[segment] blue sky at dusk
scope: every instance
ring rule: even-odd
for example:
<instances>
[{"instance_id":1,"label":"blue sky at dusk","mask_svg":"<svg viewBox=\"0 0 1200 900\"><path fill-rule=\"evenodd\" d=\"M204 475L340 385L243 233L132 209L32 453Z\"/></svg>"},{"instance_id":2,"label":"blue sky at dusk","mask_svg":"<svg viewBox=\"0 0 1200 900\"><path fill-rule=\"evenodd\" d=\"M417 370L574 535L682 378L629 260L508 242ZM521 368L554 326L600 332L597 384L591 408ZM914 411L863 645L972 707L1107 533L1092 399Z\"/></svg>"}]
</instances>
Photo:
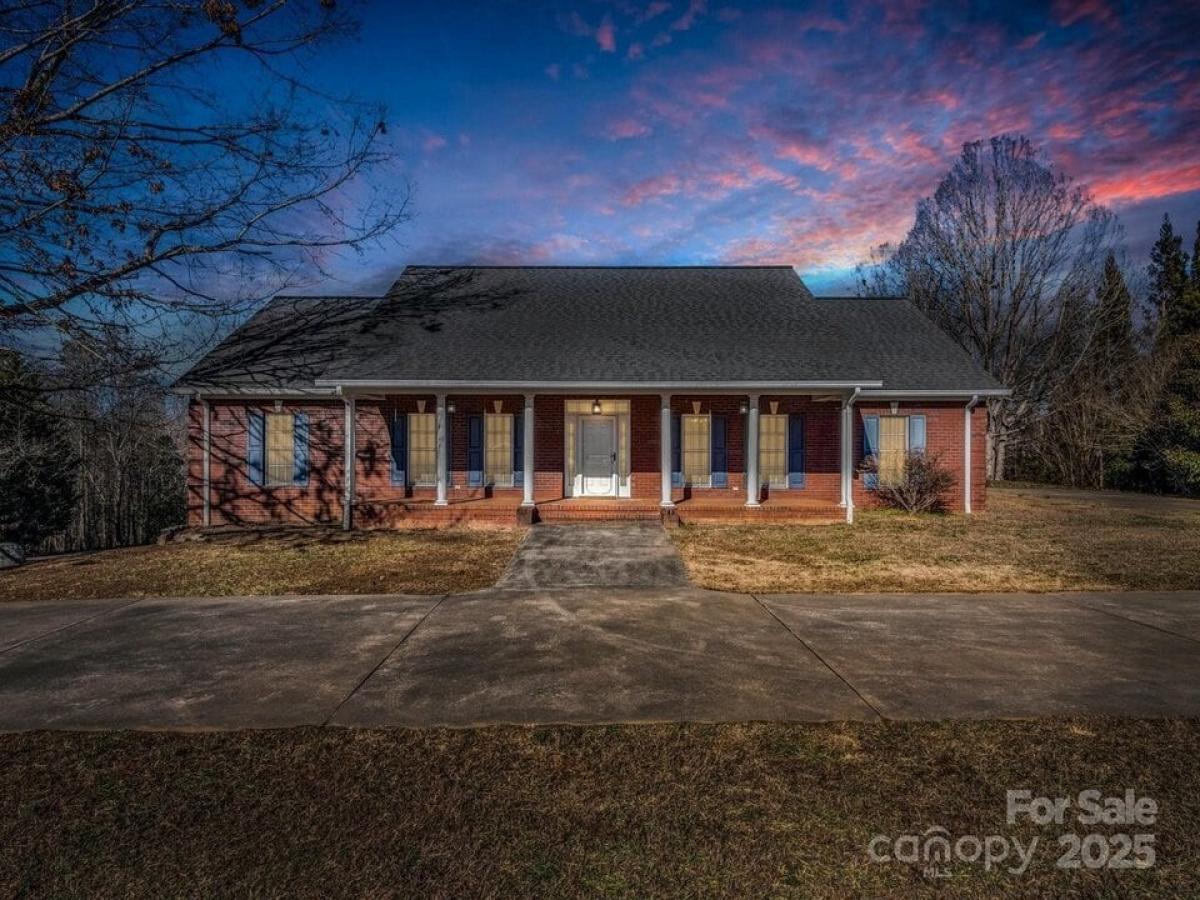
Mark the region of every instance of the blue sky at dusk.
<instances>
[{"instance_id":1,"label":"blue sky at dusk","mask_svg":"<svg viewBox=\"0 0 1200 900\"><path fill-rule=\"evenodd\" d=\"M414 219L399 235L400 243L336 262L337 290L378 291L408 262L584 264L785 263L795 265L818 293L846 289L851 269L875 244L904 237L917 199L930 193L966 141L1004 132L1024 133L1122 216L1132 261L1140 266L1163 212L1170 212L1190 246L1200 203L1200 6L1186 3L1124 7L1099 0L1024 7L1008 3L945 7L919 2L817 4L803 7L695 0L580 3L372 3L365 7L361 39L316 63L314 74L325 87L385 103L398 166L391 176L414 183Z\"/></svg>"}]
</instances>

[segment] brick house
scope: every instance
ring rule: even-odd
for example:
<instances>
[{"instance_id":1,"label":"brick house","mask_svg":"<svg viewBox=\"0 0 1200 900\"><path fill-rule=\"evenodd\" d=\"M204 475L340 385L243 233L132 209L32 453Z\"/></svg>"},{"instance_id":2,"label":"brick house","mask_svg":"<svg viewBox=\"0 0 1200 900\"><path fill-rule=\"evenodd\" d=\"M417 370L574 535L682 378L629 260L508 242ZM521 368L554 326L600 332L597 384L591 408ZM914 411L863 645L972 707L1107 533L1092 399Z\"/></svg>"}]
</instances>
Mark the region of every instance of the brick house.
<instances>
[{"instance_id":1,"label":"brick house","mask_svg":"<svg viewBox=\"0 0 1200 900\"><path fill-rule=\"evenodd\" d=\"M190 524L340 523L346 528L446 522L664 518L669 521L853 519L854 508L873 503L873 479L898 470L909 451L933 453L956 477L945 506L962 514L984 506L985 398L1007 392L914 307L900 299L814 298L790 267L412 267L379 298L278 297L207 355L175 387L190 398L188 487ZM858 471L866 455L879 459L880 476Z\"/></svg>"}]
</instances>

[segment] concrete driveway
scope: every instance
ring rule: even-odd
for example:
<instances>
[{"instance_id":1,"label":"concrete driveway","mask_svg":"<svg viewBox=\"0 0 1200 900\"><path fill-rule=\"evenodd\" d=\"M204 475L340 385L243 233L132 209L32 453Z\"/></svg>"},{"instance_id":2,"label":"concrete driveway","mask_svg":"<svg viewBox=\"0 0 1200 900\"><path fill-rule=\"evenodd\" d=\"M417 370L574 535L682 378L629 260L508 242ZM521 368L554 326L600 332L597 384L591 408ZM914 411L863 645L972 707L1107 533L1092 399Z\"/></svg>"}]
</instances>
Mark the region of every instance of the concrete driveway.
<instances>
[{"instance_id":1,"label":"concrete driveway","mask_svg":"<svg viewBox=\"0 0 1200 900\"><path fill-rule=\"evenodd\" d=\"M1149 594L792 596L752 597L679 588L493 590L451 597L295 597L0 604L0 728L231 728L329 724L427 726L496 723L795 720L1041 716L1069 714L1200 715L1200 592Z\"/></svg>"}]
</instances>

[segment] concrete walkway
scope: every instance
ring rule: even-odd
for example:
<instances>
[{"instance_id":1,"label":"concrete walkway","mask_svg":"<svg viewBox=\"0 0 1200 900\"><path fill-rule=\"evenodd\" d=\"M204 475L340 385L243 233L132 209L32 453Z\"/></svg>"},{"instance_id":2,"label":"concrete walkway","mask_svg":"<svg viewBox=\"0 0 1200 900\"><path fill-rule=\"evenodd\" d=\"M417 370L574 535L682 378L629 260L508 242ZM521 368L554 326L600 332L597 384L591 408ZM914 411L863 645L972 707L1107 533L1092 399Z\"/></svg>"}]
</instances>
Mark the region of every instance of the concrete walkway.
<instances>
[{"instance_id":1,"label":"concrete walkway","mask_svg":"<svg viewBox=\"0 0 1200 900\"><path fill-rule=\"evenodd\" d=\"M580 587L625 588L632 587L685 587L688 583L685 566L677 549L664 528L658 523L625 522L593 525L541 525L530 530L496 587L503 589L549 589Z\"/></svg>"},{"instance_id":2,"label":"concrete walkway","mask_svg":"<svg viewBox=\"0 0 1200 900\"><path fill-rule=\"evenodd\" d=\"M232 728L306 725L415 726L505 723L968 718L1081 714L1200 715L1200 592L1120 594L996 595L760 596L725 594L680 587L495 589L450 597L305 597L87 601L0 604L0 729L65 728Z\"/></svg>"}]
</instances>

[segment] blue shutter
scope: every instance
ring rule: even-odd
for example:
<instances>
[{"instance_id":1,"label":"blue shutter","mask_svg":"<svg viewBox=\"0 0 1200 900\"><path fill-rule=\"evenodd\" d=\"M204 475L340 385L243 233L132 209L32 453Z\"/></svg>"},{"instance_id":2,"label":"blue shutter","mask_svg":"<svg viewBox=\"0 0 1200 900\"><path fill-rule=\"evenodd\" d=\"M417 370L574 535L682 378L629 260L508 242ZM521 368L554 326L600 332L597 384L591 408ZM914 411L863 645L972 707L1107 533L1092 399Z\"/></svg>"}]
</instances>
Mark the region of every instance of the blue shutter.
<instances>
[{"instance_id":1,"label":"blue shutter","mask_svg":"<svg viewBox=\"0 0 1200 900\"><path fill-rule=\"evenodd\" d=\"M789 418L788 465L788 488L803 488L805 484L805 419L803 415L793 413Z\"/></svg>"},{"instance_id":2,"label":"blue shutter","mask_svg":"<svg viewBox=\"0 0 1200 900\"><path fill-rule=\"evenodd\" d=\"M300 487L307 487L309 478L309 419L307 413L297 411L294 415L294 449L293 453L294 461L293 484Z\"/></svg>"},{"instance_id":3,"label":"blue shutter","mask_svg":"<svg viewBox=\"0 0 1200 900\"><path fill-rule=\"evenodd\" d=\"M479 486L483 484L483 451L484 421L482 415L469 415L468 420L468 446L467 450L468 484L472 486Z\"/></svg>"},{"instance_id":4,"label":"blue shutter","mask_svg":"<svg viewBox=\"0 0 1200 900\"><path fill-rule=\"evenodd\" d=\"M716 488L726 488L728 484L727 438L727 424L725 416L711 416L711 485Z\"/></svg>"},{"instance_id":5,"label":"blue shutter","mask_svg":"<svg viewBox=\"0 0 1200 900\"><path fill-rule=\"evenodd\" d=\"M262 410L249 410L247 414L248 421L246 462L250 481L253 485L260 486L264 485L264 433L265 429L264 416Z\"/></svg>"},{"instance_id":6,"label":"blue shutter","mask_svg":"<svg viewBox=\"0 0 1200 900\"><path fill-rule=\"evenodd\" d=\"M524 486L524 438L523 417L519 415L513 415L513 486Z\"/></svg>"},{"instance_id":7,"label":"blue shutter","mask_svg":"<svg viewBox=\"0 0 1200 900\"><path fill-rule=\"evenodd\" d=\"M913 415L909 417L908 425L909 451L913 453L924 453L926 448L926 417L923 415Z\"/></svg>"},{"instance_id":8,"label":"blue shutter","mask_svg":"<svg viewBox=\"0 0 1200 900\"><path fill-rule=\"evenodd\" d=\"M875 415L864 416L864 444L863 449L864 457L872 456L878 459L879 432L879 417ZM878 476L874 473L864 473L863 479L864 487L872 490L878 487Z\"/></svg>"},{"instance_id":9,"label":"blue shutter","mask_svg":"<svg viewBox=\"0 0 1200 900\"><path fill-rule=\"evenodd\" d=\"M391 485L402 486L406 485L407 441L407 415L394 410L391 425Z\"/></svg>"},{"instance_id":10,"label":"blue shutter","mask_svg":"<svg viewBox=\"0 0 1200 900\"><path fill-rule=\"evenodd\" d=\"M681 459L681 420L679 415L673 414L671 420L671 448L672 472L671 476L672 486L677 487L683 487L683 477Z\"/></svg>"}]
</instances>

